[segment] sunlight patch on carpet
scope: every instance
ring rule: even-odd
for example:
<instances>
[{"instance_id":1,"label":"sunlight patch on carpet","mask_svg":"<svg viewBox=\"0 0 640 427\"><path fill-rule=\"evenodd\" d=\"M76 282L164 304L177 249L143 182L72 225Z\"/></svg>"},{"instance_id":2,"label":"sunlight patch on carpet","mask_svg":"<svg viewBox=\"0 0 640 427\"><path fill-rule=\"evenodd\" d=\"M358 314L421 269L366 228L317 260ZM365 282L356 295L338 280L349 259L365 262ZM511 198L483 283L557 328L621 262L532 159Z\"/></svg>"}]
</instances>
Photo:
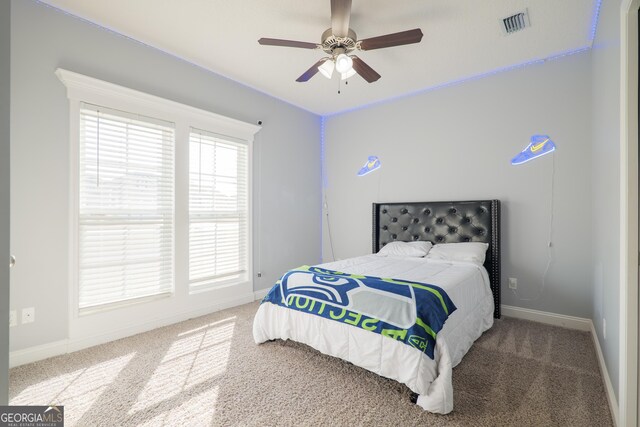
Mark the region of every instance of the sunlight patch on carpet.
<instances>
[{"instance_id":1,"label":"sunlight patch on carpet","mask_svg":"<svg viewBox=\"0 0 640 427\"><path fill-rule=\"evenodd\" d=\"M217 322L207 327L191 331L188 335L183 333L171 344L164 357L153 373L144 388L139 394L137 400L128 413L133 414L151 407L187 391L197 385L213 379L224 374L227 368L235 324L235 320L233 323L225 322Z\"/></svg>"},{"instance_id":2,"label":"sunlight patch on carpet","mask_svg":"<svg viewBox=\"0 0 640 427\"><path fill-rule=\"evenodd\" d=\"M50 378L27 387L11 400L10 405L40 405L59 404L65 406L65 421L71 425L82 417L86 411L92 407L102 394L114 381L136 354L135 352L98 363L87 368L75 370L58 375L54 375Z\"/></svg>"},{"instance_id":3,"label":"sunlight patch on carpet","mask_svg":"<svg viewBox=\"0 0 640 427\"><path fill-rule=\"evenodd\" d=\"M192 397L178 406L170 409L159 414L150 419L138 423L137 425L146 427L175 426L187 425L192 426L201 426L210 425L215 414L215 410L216 402L218 397L219 387L216 386Z\"/></svg>"},{"instance_id":4,"label":"sunlight patch on carpet","mask_svg":"<svg viewBox=\"0 0 640 427\"><path fill-rule=\"evenodd\" d=\"M231 322L235 323L237 316L232 316L227 318L214 322L203 325L190 330L179 333L178 336L182 337L193 333L203 331L216 326L221 325L225 323Z\"/></svg>"}]
</instances>

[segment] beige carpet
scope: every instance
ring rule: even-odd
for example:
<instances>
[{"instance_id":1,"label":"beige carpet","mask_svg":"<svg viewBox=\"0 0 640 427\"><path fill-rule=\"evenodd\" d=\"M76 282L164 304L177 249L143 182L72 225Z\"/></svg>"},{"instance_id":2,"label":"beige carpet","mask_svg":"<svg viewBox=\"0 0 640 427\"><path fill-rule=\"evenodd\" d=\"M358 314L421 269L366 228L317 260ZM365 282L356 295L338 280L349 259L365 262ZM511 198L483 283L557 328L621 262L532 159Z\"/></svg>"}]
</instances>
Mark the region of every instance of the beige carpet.
<instances>
[{"instance_id":1,"label":"beige carpet","mask_svg":"<svg viewBox=\"0 0 640 427\"><path fill-rule=\"evenodd\" d=\"M410 402L410 391L404 386L295 343L278 341L257 345L252 341L251 326L257 303L252 303L71 354L12 369L10 375L10 404L61 404L65 406L66 425L93 426L273 426L348 426L370 425L389 426L427 425L432 426L611 426L612 422L590 334L507 318L500 320L480 338L453 373L454 391L454 412L445 416L429 414Z\"/></svg>"}]
</instances>

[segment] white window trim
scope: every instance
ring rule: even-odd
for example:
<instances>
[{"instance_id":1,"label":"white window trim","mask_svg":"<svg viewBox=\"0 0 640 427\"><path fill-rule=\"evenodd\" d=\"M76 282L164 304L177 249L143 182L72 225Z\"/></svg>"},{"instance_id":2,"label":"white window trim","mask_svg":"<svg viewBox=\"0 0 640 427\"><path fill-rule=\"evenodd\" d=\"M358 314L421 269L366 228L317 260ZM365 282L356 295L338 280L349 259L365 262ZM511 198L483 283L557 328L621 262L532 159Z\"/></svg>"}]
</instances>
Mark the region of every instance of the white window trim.
<instances>
[{"instance_id":1,"label":"white window trim","mask_svg":"<svg viewBox=\"0 0 640 427\"><path fill-rule=\"evenodd\" d=\"M223 116L211 112L111 83L59 68L54 72L67 88L67 97L71 100L82 101L99 105L103 105L105 101L119 106L106 105L109 107L129 111L133 108L144 109L139 113L149 115L156 118L171 122L175 122L181 118L194 123L198 121L204 124L205 129L212 128L217 129L216 132L253 142L254 135L260 130L259 126Z\"/></svg>"},{"instance_id":2,"label":"white window trim","mask_svg":"<svg viewBox=\"0 0 640 427\"><path fill-rule=\"evenodd\" d=\"M252 198L253 144L254 136L261 127L156 96L59 68L54 72L66 88L69 101L70 132L69 241L69 339L96 341L94 336L117 337L127 335L123 331L139 331L166 324L166 319L176 320L189 317L191 313L208 311L207 307L229 306L230 301L243 301L253 294L253 215ZM78 308L78 173L79 115L81 102L98 105L148 116L175 123L176 127L175 168L175 190L174 293L164 296L156 296L81 314ZM189 207L188 202L189 130L192 126L247 141L249 153L248 165L250 173L248 187L249 209L248 242L248 282L190 296L189 292L188 269L188 235Z\"/></svg>"}]
</instances>

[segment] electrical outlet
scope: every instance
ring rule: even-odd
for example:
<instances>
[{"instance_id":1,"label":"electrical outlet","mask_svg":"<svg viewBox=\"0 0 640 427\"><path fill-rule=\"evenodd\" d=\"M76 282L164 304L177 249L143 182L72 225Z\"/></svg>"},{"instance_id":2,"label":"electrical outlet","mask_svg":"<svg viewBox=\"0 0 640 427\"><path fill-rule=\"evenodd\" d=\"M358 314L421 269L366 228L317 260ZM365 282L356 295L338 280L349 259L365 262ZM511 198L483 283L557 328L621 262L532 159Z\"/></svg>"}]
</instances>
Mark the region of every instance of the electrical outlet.
<instances>
[{"instance_id":1,"label":"electrical outlet","mask_svg":"<svg viewBox=\"0 0 640 427\"><path fill-rule=\"evenodd\" d=\"M517 289L517 278L509 278L508 281L508 285L510 289Z\"/></svg>"},{"instance_id":2,"label":"electrical outlet","mask_svg":"<svg viewBox=\"0 0 640 427\"><path fill-rule=\"evenodd\" d=\"M26 308L22 309L22 324L24 324L31 323L35 321L35 308L33 307L28 307L30 308Z\"/></svg>"},{"instance_id":3,"label":"electrical outlet","mask_svg":"<svg viewBox=\"0 0 640 427\"><path fill-rule=\"evenodd\" d=\"M10 327L14 327L17 326L18 322L17 315L17 311L15 310L11 310L10 313Z\"/></svg>"},{"instance_id":4,"label":"electrical outlet","mask_svg":"<svg viewBox=\"0 0 640 427\"><path fill-rule=\"evenodd\" d=\"M607 319L603 318L603 339L607 340L606 339L606 320Z\"/></svg>"}]
</instances>

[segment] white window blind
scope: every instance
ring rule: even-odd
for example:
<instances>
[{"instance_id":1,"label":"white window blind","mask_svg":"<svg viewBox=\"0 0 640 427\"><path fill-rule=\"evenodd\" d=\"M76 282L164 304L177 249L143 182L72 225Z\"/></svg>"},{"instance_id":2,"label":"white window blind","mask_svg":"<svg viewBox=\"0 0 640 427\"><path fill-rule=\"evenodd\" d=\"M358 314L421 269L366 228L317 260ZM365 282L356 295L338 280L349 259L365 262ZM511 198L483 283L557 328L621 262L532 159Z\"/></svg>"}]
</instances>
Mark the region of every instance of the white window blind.
<instances>
[{"instance_id":1,"label":"white window blind","mask_svg":"<svg viewBox=\"0 0 640 427\"><path fill-rule=\"evenodd\" d=\"M175 133L173 124L155 119L82 103L80 110L78 254L79 270L79 306L80 310L145 297L169 293L173 291L174 265L174 149Z\"/></svg>"},{"instance_id":2,"label":"white window blind","mask_svg":"<svg viewBox=\"0 0 640 427\"><path fill-rule=\"evenodd\" d=\"M248 142L192 128L190 132L189 243L189 275L190 289L195 290L233 284L247 280L248 258Z\"/></svg>"}]
</instances>

